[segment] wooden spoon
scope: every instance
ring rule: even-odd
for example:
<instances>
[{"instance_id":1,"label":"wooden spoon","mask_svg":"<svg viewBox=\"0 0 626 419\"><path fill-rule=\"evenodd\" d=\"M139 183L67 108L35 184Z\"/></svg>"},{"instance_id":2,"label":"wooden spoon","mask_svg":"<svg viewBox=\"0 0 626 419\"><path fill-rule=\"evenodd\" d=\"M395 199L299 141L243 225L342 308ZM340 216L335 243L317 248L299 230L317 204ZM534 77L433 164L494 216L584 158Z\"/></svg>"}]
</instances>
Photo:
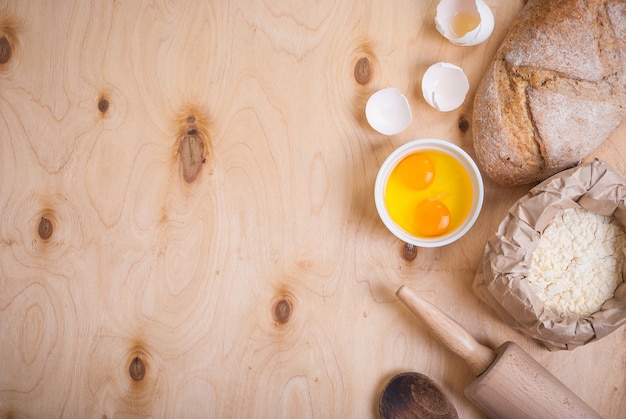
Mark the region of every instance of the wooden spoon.
<instances>
[{"instance_id":1,"label":"wooden spoon","mask_svg":"<svg viewBox=\"0 0 626 419\"><path fill-rule=\"evenodd\" d=\"M381 419L458 419L457 411L442 390L435 382L425 375L413 371L396 375L388 382L381 396L379 408Z\"/></svg>"}]
</instances>

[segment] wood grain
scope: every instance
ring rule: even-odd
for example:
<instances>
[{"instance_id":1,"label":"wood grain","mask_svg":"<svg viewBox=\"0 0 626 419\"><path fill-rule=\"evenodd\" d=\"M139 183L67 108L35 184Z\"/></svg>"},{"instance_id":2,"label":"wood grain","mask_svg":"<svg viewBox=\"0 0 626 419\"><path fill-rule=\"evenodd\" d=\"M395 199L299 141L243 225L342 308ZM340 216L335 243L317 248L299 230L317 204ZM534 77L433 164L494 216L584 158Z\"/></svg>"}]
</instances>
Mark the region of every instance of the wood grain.
<instances>
[{"instance_id":1,"label":"wood grain","mask_svg":"<svg viewBox=\"0 0 626 419\"><path fill-rule=\"evenodd\" d=\"M207 1L4 1L0 4L0 60L0 417L377 417L381 388L396 372L423 372L443 387L463 419L484 417L462 394L472 377L466 365L433 339L393 295L400 284L411 284L491 348L512 339L606 418L619 418L626 409L626 332L623 328L600 341L568 353L550 353L510 329L474 297L469 288L484 246L509 206L528 190L523 187L507 189L487 183L484 211L468 236L444 249L408 249L390 235L376 214L372 192L378 167L394 148L416 137L446 138L472 153L471 128L459 129L459 120L471 116L471 98L482 73L523 1L492 2L497 28L488 42L470 49L451 45L436 32L433 21L437 1ZM421 73L435 61L449 61L464 67L473 89L462 108L444 115L428 107L420 95ZM373 131L364 119L365 100L376 90L390 85L404 92L412 105L413 121L405 132L388 138ZM626 150L620 140L626 133L624 124L595 152L626 176Z\"/></svg>"}]
</instances>

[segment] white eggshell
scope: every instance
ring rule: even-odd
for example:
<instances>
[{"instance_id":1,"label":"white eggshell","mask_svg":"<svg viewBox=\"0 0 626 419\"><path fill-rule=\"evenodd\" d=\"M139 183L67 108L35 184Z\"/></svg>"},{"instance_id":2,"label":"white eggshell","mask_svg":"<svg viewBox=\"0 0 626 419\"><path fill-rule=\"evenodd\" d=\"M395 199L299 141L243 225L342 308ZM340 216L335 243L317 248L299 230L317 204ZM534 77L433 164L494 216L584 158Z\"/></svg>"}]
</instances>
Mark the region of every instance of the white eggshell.
<instances>
[{"instance_id":1,"label":"white eggshell","mask_svg":"<svg viewBox=\"0 0 626 419\"><path fill-rule=\"evenodd\" d=\"M464 101L469 89L469 82L463 70L459 67L450 63L440 62L430 66L426 71L422 79L422 90L424 98L431 106L443 112L451 111L459 107Z\"/></svg>"},{"instance_id":2,"label":"white eggshell","mask_svg":"<svg viewBox=\"0 0 626 419\"><path fill-rule=\"evenodd\" d=\"M435 22L437 30L447 39L454 44L464 46L471 46L479 44L487 40L493 31L495 23L493 13L486 3L482 0L441 0L437 7ZM460 36L454 30L455 20L463 15L467 16L471 16L475 19L478 18L478 25L472 30Z\"/></svg>"},{"instance_id":3,"label":"white eggshell","mask_svg":"<svg viewBox=\"0 0 626 419\"><path fill-rule=\"evenodd\" d=\"M376 92L368 99L365 110L367 121L376 131L386 135L394 135L404 130L408 126L412 119L411 110L408 100L396 88L386 88Z\"/></svg>"}]
</instances>

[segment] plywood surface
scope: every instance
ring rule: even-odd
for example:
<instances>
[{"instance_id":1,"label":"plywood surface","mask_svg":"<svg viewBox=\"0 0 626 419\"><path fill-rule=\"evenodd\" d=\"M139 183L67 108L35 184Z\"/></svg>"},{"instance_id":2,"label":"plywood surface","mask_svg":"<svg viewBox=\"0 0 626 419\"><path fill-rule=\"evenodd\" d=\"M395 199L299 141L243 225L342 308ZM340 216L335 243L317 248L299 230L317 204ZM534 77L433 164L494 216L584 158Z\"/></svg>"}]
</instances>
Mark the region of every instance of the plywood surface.
<instances>
[{"instance_id":1,"label":"plywood surface","mask_svg":"<svg viewBox=\"0 0 626 419\"><path fill-rule=\"evenodd\" d=\"M0 37L6 37L0 68L0 417L193 417L376 418L381 388L396 372L421 371L443 386L463 419L483 417L462 394L473 377L464 362L443 348L394 296L399 285L409 284L462 324L483 343L493 347L513 339L606 418L622 418L626 409L626 329L571 352L549 352L506 326L469 291L484 245L511 204L529 188L501 188L487 181L484 209L472 231L460 241L440 249L419 249L413 255L385 229L374 207L373 188L378 167L393 149L414 138L435 137L454 142L472 154L471 128L465 133L458 128L460 118L471 119L473 91L522 1L489 1L497 20L494 34L487 43L466 49L446 42L433 27L436 1L54 1L14 1L0 5ZM457 111L439 114L421 99L421 76L429 64L444 60L464 67L472 87L467 102ZM364 119L365 101L373 91L392 85L407 95L415 118L404 133L387 137L373 131ZM594 153L626 175L625 124Z\"/></svg>"}]
</instances>

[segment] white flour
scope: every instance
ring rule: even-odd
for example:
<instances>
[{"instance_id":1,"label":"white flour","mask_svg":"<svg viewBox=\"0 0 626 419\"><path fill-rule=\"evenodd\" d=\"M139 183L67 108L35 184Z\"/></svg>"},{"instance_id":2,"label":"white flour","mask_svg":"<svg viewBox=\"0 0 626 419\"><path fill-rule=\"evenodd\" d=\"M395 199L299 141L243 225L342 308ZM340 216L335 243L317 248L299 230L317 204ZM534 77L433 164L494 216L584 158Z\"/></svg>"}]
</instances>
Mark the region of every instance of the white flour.
<instances>
[{"instance_id":1,"label":"white flour","mask_svg":"<svg viewBox=\"0 0 626 419\"><path fill-rule=\"evenodd\" d=\"M585 317L599 310L604 302L613 296L616 288L622 281L622 271L625 259L623 250L626 239L625 234L621 226L611 218L580 209L567 209L558 213L545 230L533 255L529 274L527 280L533 290L544 303L545 308L562 318L571 315Z\"/></svg>"}]
</instances>

